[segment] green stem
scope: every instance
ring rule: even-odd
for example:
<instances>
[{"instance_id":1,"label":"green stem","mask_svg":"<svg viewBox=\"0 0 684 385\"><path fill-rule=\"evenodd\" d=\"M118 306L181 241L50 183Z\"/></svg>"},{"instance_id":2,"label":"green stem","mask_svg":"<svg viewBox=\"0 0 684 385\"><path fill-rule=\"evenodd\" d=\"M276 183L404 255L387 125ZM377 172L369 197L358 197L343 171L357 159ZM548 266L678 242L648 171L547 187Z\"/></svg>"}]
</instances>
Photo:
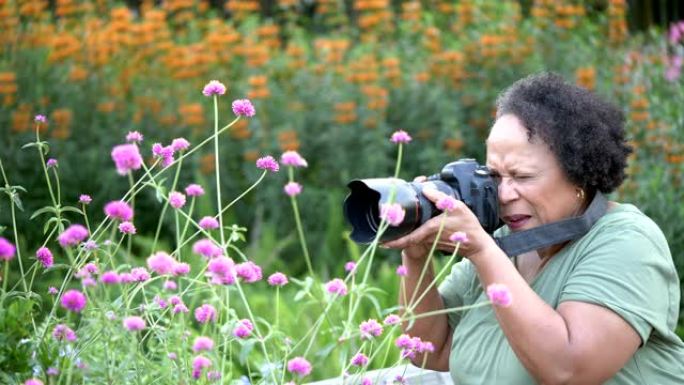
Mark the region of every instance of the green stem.
<instances>
[{"instance_id":1,"label":"green stem","mask_svg":"<svg viewBox=\"0 0 684 385\"><path fill-rule=\"evenodd\" d=\"M220 158L218 127L218 96L214 94L213 102L214 100L214 154L215 160L216 190L217 210L218 214L222 212L222 208L220 170L220 163L219 156ZM219 223L221 245L221 249L225 247L225 237L223 223L223 215L219 215L218 219Z\"/></svg>"},{"instance_id":2,"label":"green stem","mask_svg":"<svg viewBox=\"0 0 684 385\"><path fill-rule=\"evenodd\" d=\"M412 312L415 308L422 300L428 293L431 288L435 285L448 270L452 263L455 258L456 258L458 250L460 246L460 241L456 246L450 257L432 281L415 302L412 307L409 308L409 312Z\"/></svg>"},{"instance_id":3,"label":"green stem","mask_svg":"<svg viewBox=\"0 0 684 385\"><path fill-rule=\"evenodd\" d=\"M431 265L432 258L444 226L447 215L443 215L440 224L437 234L433 243L432 242L431 248L420 275L418 281L416 285L416 289L413 293L410 300L407 304L407 308L410 308L414 306L414 301L425 276Z\"/></svg>"}]
</instances>

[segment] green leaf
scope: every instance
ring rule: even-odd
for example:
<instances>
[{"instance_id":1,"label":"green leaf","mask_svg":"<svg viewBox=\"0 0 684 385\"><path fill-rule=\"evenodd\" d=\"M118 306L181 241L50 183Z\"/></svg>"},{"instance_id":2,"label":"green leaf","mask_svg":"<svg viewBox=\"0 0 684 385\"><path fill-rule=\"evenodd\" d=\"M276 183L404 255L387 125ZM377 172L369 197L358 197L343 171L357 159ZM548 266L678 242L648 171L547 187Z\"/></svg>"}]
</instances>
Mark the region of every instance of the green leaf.
<instances>
[{"instance_id":1,"label":"green leaf","mask_svg":"<svg viewBox=\"0 0 684 385\"><path fill-rule=\"evenodd\" d=\"M253 349L255 345L256 341L255 339L249 339L242 344L242 347L239 354L239 361L241 365L245 365L247 358L249 354Z\"/></svg>"},{"instance_id":2,"label":"green leaf","mask_svg":"<svg viewBox=\"0 0 684 385\"><path fill-rule=\"evenodd\" d=\"M84 215L82 211L79 209L75 207L71 206L66 206L62 208L61 211L65 211L72 212L82 215Z\"/></svg>"},{"instance_id":3,"label":"green leaf","mask_svg":"<svg viewBox=\"0 0 684 385\"><path fill-rule=\"evenodd\" d=\"M12 200L17 207L20 211L24 211L24 208L21 200L18 194L13 194L12 196Z\"/></svg>"},{"instance_id":4,"label":"green leaf","mask_svg":"<svg viewBox=\"0 0 684 385\"><path fill-rule=\"evenodd\" d=\"M37 210L31 215L30 220L32 220L38 216L47 213L51 213L56 214L56 211L54 207L52 206L46 206L42 208Z\"/></svg>"}]
</instances>

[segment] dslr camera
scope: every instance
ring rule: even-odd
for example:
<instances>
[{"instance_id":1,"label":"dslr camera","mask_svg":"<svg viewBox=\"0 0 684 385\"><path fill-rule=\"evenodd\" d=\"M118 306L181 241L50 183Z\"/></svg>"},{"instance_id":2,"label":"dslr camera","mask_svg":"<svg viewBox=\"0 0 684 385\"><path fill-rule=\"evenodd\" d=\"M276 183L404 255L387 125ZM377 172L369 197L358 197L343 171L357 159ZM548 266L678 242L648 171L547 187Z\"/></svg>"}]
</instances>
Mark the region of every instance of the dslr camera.
<instances>
[{"instance_id":1,"label":"dslr camera","mask_svg":"<svg viewBox=\"0 0 684 385\"><path fill-rule=\"evenodd\" d=\"M484 229L491 234L501 225L498 213L497 183L486 166L480 165L473 159L461 159L445 165L439 173L429 176L424 182L409 182L396 178L383 178L355 179L347 184L350 192L344 201L343 211L346 220L352 227L351 239L358 243L370 243L375 239L381 222L380 213L381 205L387 203L398 203L405 211L404 220L397 226L390 226L381 234L379 241L384 242L399 238L411 232L431 218L441 213L430 200L421 193L423 189L430 186L465 203L476 216Z\"/></svg>"}]
</instances>

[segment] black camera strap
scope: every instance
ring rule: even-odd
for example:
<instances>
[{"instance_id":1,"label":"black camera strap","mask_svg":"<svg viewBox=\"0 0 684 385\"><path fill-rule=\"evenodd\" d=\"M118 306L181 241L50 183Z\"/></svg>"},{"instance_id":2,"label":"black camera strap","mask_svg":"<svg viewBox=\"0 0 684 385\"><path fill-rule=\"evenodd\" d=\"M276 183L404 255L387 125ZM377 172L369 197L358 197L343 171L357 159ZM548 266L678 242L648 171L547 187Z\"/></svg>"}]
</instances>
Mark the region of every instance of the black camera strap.
<instances>
[{"instance_id":1,"label":"black camera strap","mask_svg":"<svg viewBox=\"0 0 684 385\"><path fill-rule=\"evenodd\" d=\"M599 192L597 192L591 203L582 215L570 218L544 225L531 229L514 233L501 237L493 237L497 244L510 258L532 250L536 250L553 245L576 239L586 234L599 218L605 214L608 206L608 202L604 196Z\"/></svg>"}]
</instances>

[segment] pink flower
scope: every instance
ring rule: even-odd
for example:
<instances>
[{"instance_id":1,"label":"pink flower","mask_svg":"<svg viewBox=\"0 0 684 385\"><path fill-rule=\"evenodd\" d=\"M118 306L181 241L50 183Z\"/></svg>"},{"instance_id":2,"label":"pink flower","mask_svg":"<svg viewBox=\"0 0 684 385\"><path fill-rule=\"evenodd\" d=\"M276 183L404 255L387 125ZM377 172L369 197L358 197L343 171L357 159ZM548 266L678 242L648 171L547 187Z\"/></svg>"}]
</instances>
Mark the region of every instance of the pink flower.
<instances>
[{"instance_id":1,"label":"pink flower","mask_svg":"<svg viewBox=\"0 0 684 385\"><path fill-rule=\"evenodd\" d=\"M194 352L207 351L212 350L214 346L214 342L211 338L204 336L200 336L196 338L195 339L192 348Z\"/></svg>"},{"instance_id":2,"label":"pink flower","mask_svg":"<svg viewBox=\"0 0 684 385\"><path fill-rule=\"evenodd\" d=\"M197 196L201 196L205 194L205 192L201 185L195 184L189 184L185 189L186 194L193 197Z\"/></svg>"},{"instance_id":3,"label":"pink flower","mask_svg":"<svg viewBox=\"0 0 684 385\"><path fill-rule=\"evenodd\" d=\"M204 238L206 239L201 239L195 242L192 247L193 252L199 255L203 256L207 258L214 258L220 256L222 253L222 249L211 240Z\"/></svg>"},{"instance_id":4,"label":"pink flower","mask_svg":"<svg viewBox=\"0 0 684 385\"><path fill-rule=\"evenodd\" d=\"M215 322L217 317L216 309L212 305L208 304L203 304L195 309L194 314L196 319L199 323L204 324L211 322Z\"/></svg>"},{"instance_id":5,"label":"pink flower","mask_svg":"<svg viewBox=\"0 0 684 385\"><path fill-rule=\"evenodd\" d=\"M117 145L112 149L111 156L120 175L125 175L130 171L139 169L142 167L143 159L136 144L124 144L122 145Z\"/></svg>"},{"instance_id":6,"label":"pink flower","mask_svg":"<svg viewBox=\"0 0 684 385\"><path fill-rule=\"evenodd\" d=\"M400 204L396 203L389 204L384 202L380 207L380 217L386 220L389 225L394 226L398 226L403 222L405 215L405 211Z\"/></svg>"},{"instance_id":7,"label":"pink flower","mask_svg":"<svg viewBox=\"0 0 684 385\"><path fill-rule=\"evenodd\" d=\"M370 319L365 321L360 324L359 328L361 335L361 339L370 339L374 337L377 337L381 335L383 331L382 325L374 319Z\"/></svg>"},{"instance_id":8,"label":"pink flower","mask_svg":"<svg viewBox=\"0 0 684 385\"><path fill-rule=\"evenodd\" d=\"M24 385L44 385L42 381L38 379L34 378L30 379L29 379L24 382Z\"/></svg>"},{"instance_id":9,"label":"pink flower","mask_svg":"<svg viewBox=\"0 0 684 385\"><path fill-rule=\"evenodd\" d=\"M344 268L346 272L354 273L356 269L357 264L353 261L350 261L345 264Z\"/></svg>"},{"instance_id":10,"label":"pink flower","mask_svg":"<svg viewBox=\"0 0 684 385\"><path fill-rule=\"evenodd\" d=\"M362 380L361 385L372 385L372 380L368 377L364 377Z\"/></svg>"},{"instance_id":11,"label":"pink flower","mask_svg":"<svg viewBox=\"0 0 684 385\"><path fill-rule=\"evenodd\" d=\"M242 278L246 283L251 283L256 282L262 279L262 271L260 267L251 261L246 261L235 266L236 273L238 277Z\"/></svg>"},{"instance_id":12,"label":"pink flower","mask_svg":"<svg viewBox=\"0 0 684 385\"><path fill-rule=\"evenodd\" d=\"M133 217L133 211L131 207L127 203L123 201L111 201L105 205L104 210L105 213L109 218L122 221L130 221Z\"/></svg>"},{"instance_id":13,"label":"pink flower","mask_svg":"<svg viewBox=\"0 0 684 385\"><path fill-rule=\"evenodd\" d=\"M172 140L171 146L174 151L178 151L178 152L187 150L190 146L190 144L186 139L182 138L177 138Z\"/></svg>"},{"instance_id":14,"label":"pink flower","mask_svg":"<svg viewBox=\"0 0 684 385\"><path fill-rule=\"evenodd\" d=\"M143 267L136 267L138 268L133 268L130 273L133 280L139 282L144 282L150 279L150 275L148 271Z\"/></svg>"},{"instance_id":15,"label":"pink flower","mask_svg":"<svg viewBox=\"0 0 684 385\"><path fill-rule=\"evenodd\" d=\"M238 116L253 117L255 114L255 109L251 102L247 99L239 99L232 102L232 109L235 115Z\"/></svg>"},{"instance_id":16,"label":"pink flower","mask_svg":"<svg viewBox=\"0 0 684 385\"><path fill-rule=\"evenodd\" d=\"M275 272L277 273L274 273L269 276L267 281L269 285L274 286L283 286L287 284L288 280L285 274L279 272Z\"/></svg>"},{"instance_id":17,"label":"pink flower","mask_svg":"<svg viewBox=\"0 0 684 385\"><path fill-rule=\"evenodd\" d=\"M161 163L163 167L168 167L173 163L174 159L173 157L174 153L174 148L171 146L163 146L159 143L154 143L152 146L152 152L154 156L161 159Z\"/></svg>"},{"instance_id":18,"label":"pink flower","mask_svg":"<svg viewBox=\"0 0 684 385\"><path fill-rule=\"evenodd\" d=\"M211 382L219 380L221 377L221 373L218 371L209 371L206 376L208 381L212 381Z\"/></svg>"},{"instance_id":19,"label":"pink flower","mask_svg":"<svg viewBox=\"0 0 684 385\"><path fill-rule=\"evenodd\" d=\"M130 316L123 319L123 325L127 330L132 331L136 331L143 330L146 326L144 319L138 316Z\"/></svg>"},{"instance_id":20,"label":"pink flower","mask_svg":"<svg viewBox=\"0 0 684 385\"><path fill-rule=\"evenodd\" d=\"M56 167L58 165L58 161L55 159L53 158L51 158L47 160L46 165L49 168Z\"/></svg>"},{"instance_id":21,"label":"pink flower","mask_svg":"<svg viewBox=\"0 0 684 385\"><path fill-rule=\"evenodd\" d=\"M35 116L34 121L38 123L47 123L47 117L46 119L45 115L39 114Z\"/></svg>"},{"instance_id":22,"label":"pink flower","mask_svg":"<svg viewBox=\"0 0 684 385\"><path fill-rule=\"evenodd\" d=\"M247 319L243 319L238 321L236 326L233 331L233 335L238 338L243 339L248 338L251 333L253 329L253 326L251 322Z\"/></svg>"},{"instance_id":23,"label":"pink flower","mask_svg":"<svg viewBox=\"0 0 684 385\"><path fill-rule=\"evenodd\" d=\"M186 275L190 272L191 268L189 264L188 263L180 262L176 262L178 263L174 263L172 270L174 276L179 276Z\"/></svg>"},{"instance_id":24,"label":"pink flower","mask_svg":"<svg viewBox=\"0 0 684 385\"><path fill-rule=\"evenodd\" d=\"M3 237L0 237L0 260L7 261L12 260L15 256L16 248L13 244Z\"/></svg>"},{"instance_id":25,"label":"pink flower","mask_svg":"<svg viewBox=\"0 0 684 385\"><path fill-rule=\"evenodd\" d=\"M309 375L312 369L311 365L305 358L301 357L296 357L287 362L287 370L291 373L296 374L302 377Z\"/></svg>"},{"instance_id":26,"label":"pink flower","mask_svg":"<svg viewBox=\"0 0 684 385\"><path fill-rule=\"evenodd\" d=\"M226 86L220 82L216 80L211 80L210 82L205 85L202 91L203 95L208 96L206 97L217 95L215 96L224 95L226 91Z\"/></svg>"},{"instance_id":27,"label":"pink flower","mask_svg":"<svg viewBox=\"0 0 684 385\"><path fill-rule=\"evenodd\" d=\"M452 233L449 237L450 242L458 243L464 243L468 242L468 238L466 234L467 233L457 231L457 232Z\"/></svg>"},{"instance_id":28,"label":"pink flower","mask_svg":"<svg viewBox=\"0 0 684 385\"><path fill-rule=\"evenodd\" d=\"M184 194L175 191L170 193L168 198L169 202L170 205L176 209L178 209L184 206L186 202L186 198Z\"/></svg>"},{"instance_id":29,"label":"pink flower","mask_svg":"<svg viewBox=\"0 0 684 385\"><path fill-rule=\"evenodd\" d=\"M171 360L176 360L177 358L177 354L173 352L171 352L167 354L167 357Z\"/></svg>"},{"instance_id":30,"label":"pink flower","mask_svg":"<svg viewBox=\"0 0 684 385\"><path fill-rule=\"evenodd\" d=\"M71 342L76 341L77 337L74 331L65 324L59 324L54 327L52 335L57 341L66 341Z\"/></svg>"},{"instance_id":31,"label":"pink flower","mask_svg":"<svg viewBox=\"0 0 684 385\"><path fill-rule=\"evenodd\" d=\"M203 356L199 355L194 358L192 364L193 369L192 374L193 378L198 380L201 376L202 370L211 366L212 362L207 358Z\"/></svg>"},{"instance_id":32,"label":"pink flower","mask_svg":"<svg viewBox=\"0 0 684 385\"><path fill-rule=\"evenodd\" d=\"M56 287L52 286L51 285L48 289L48 294L54 295L58 293L58 291Z\"/></svg>"},{"instance_id":33,"label":"pink flower","mask_svg":"<svg viewBox=\"0 0 684 385\"><path fill-rule=\"evenodd\" d=\"M457 208L458 201L454 198L450 196L446 196L444 197L439 199L436 203L436 207L441 210L444 211L448 211L446 212L452 211Z\"/></svg>"},{"instance_id":34,"label":"pink flower","mask_svg":"<svg viewBox=\"0 0 684 385\"><path fill-rule=\"evenodd\" d=\"M236 276L235 265L231 258L223 256L218 256L218 257L211 259L208 264L207 270L213 284L224 285L230 285L235 283Z\"/></svg>"},{"instance_id":35,"label":"pink flower","mask_svg":"<svg viewBox=\"0 0 684 385\"><path fill-rule=\"evenodd\" d=\"M181 303L176 305L175 304L173 311L174 314L183 313L187 313L189 310L186 306L185 304Z\"/></svg>"},{"instance_id":36,"label":"pink flower","mask_svg":"<svg viewBox=\"0 0 684 385\"><path fill-rule=\"evenodd\" d=\"M511 306L512 302L512 295L509 289L506 285L495 283L493 283L487 286L486 292L489 299L493 305L501 307L507 307Z\"/></svg>"},{"instance_id":37,"label":"pink flower","mask_svg":"<svg viewBox=\"0 0 684 385\"><path fill-rule=\"evenodd\" d=\"M430 353L434 353L434 345L429 341L425 341L420 343L416 349L419 353L426 353L424 352Z\"/></svg>"},{"instance_id":38,"label":"pink flower","mask_svg":"<svg viewBox=\"0 0 684 385\"><path fill-rule=\"evenodd\" d=\"M79 203L81 203L85 205L89 204L92 202L92 198L89 195L85 194L81 194L79 197Z\"/></svg>"},{"instance_id":39,"label":"pink flower","mask_svg":"<svg viewBox=\"0 0 684 385\"><path fill-rule=\"evenodd\" d=\"M399 265L396 270L396 274L399 276L403 277L407 275L408 274L408 270L406 266L404 265Z\"/></svg>"},{"instance_id":40,"label":"pink flower","mask_svg":"<svg viewBox=\"0 0 684 385\"><path fill-rule=\"evenodd\" d=\"M393 133L390 140L394 143L409 143L412 139L410 135L404 131L402 130L398 130Z\"/></svg>"},{"instance_id":41,"label":"pink flower","mask_svg":"<svg viewBox=\"0 0 684 385\"><path fill-rule=\"evenodd\" d=\"M172 291L177 289L177 285L175 281L169 280L168 280L164 282L163 287L165 290Z\"/></svg>"},{"instance_id":42,"label":"pink flower","mask_svg":"<svg viewBox=\"0 0 684 385\"><path fill-rule=\"evenodd\" d=\"M86 299L85 295L81 292L77 290L72 289L67 291L62 295L61 302L61 306L70 311L76 312L77 313L81 312L86 305Z\"/></svg>"},{"instance_id":43,"label":"pink flower","mask_svg":"<svg viewBox=\"0 0 684 385\"><path fill-rule=\"evenodd\" d=\"M58 375L59 374L59 370L57 368L53 367L48 367L47 371L46 369L46 374L49 376L53 377Z\"/></svg>"},{"instance_id":44,"label":"pink flower","mask_svg":"<svg viewBox=\"0 0 684 385\"><path fill-rule=\"evenodd\" d=\"M120 223L119 228L118 226L120 232L124 234L128 234L131 235L136 234L136 229L133 223L128 221L123 221L125 222Z\"/></svg>"},{"instance_id":45,"label":"pink flower","mask_svg":"<svg viewBox=\"0 0 684 385\"><path fill-rule=\"evenodd\" d=\"M42 263L44 268L48 269L53 266L51 265L54 263L54 259L52 257L52 252L46 247L44 246L36 250L36 259Z\"/></svg>"},{"instance_id":46,"label":"pink flower","mask_svg":"<svg viewBox=\"0 0 684 385\"><path fill-rule=\"evenodd\" d=\"M293 181L288 183L284 186L284 191L288 196L292 197L296 196L300 194L302 190L302 185L296 182Z\"/></svg>"},{"instance_id":47,"label":"pink flower","mask_svg":"<svg viewBox=\"0 0 684 385\"><path fill-rule=\"evenodd\" d=\"M120 282L120 278L119 274L115 271L105 271L99 278L100 282L104 284L110 285L117 284Z\"/></svg>"},{"instance_id":48,"label":"pink flower","mask_svg":"<svg viewBox=\"0 0 684 385\"><path fill-rule=\"evenodd\" d=\"M273 172L278 172L279 170L279 165L275 159L271 156L270 155L257 159L256 163L256 167L260 169L267 170Z\"/></svg>"},{"instance_id":49,"label":"pink flower","mask_svg":"<svg viewBox=\"0 0 684 385\"><path fill-rule=\"evenodd\" d=\"M214 217L208 216L204 216L206 217L201 218L198 224L202 229L207 230L215 229L219 227L219 223Z\"/></svg>"},{"instance_id":50,"label":"pink flower","mask_svg":"<svg viewBox=\"0 0 684 385\"><path fill-rule=\"evenodd\" d=\"M357 353L351 360L351 364L355 366L366 366L368 363L368 357L362 353Z\"/></svg>"},{"instance_id":51,"label":"pink flower","mask_svg":"<svg viewBox=\"0 0 684 385\"><path fill-rule=\"evenodd\" d=\"M415 345L415 342L412 337L407 334L401 334L395 341L395 345L400 348L403 349L413 349Z\"/></svg>"},{"instance_id":52,"label":"pink flower","mask_svg":"<svg viewBox=\"0 0 684 385\"><path fill-rule=\"evenodd\" d=\"M338 278L335 278L325 284L326 291L331 294L333 294L343 296L347 294L348 292L347 287L344 281Z\"/></svg>"},{"instance_id":53,"label":"pink flower","mask_svg":"<svg viewBox=\"0 0 684 385\"><path fill-rule=\"evenodd\" d=\"M294 167L307 167L308 165L307 161L297 152L292 150L284 152L281 156L280 161L283 165Z\"/></svg>"},{"instance_id":54,"label":"pink flower","mask_svg":"<svg viewBox=\"0 0 684 385\"><path fill-rule=\"evenodd\" d=\"M126 141L130 143L139 143L143 141L143 136L140 132L136 131L131 131L133 132L128 132L128 133L125 138Z\"/></svg>"},{"instance_id":55,"label":"pink flower","mask_svg":"<svg viewBox=\"0 0 684 385\"><path fill-rule=\"evenodd\" d=\"M401 321L400 317L394 314L389 314L383 321L383 323L386 325L393 325L397 324Z\"/></svg>"},{"instance_id":56,"label":"pink flower","mask_svg":"<svg viewBox=\"0 0 684 385\"><path fill-rule=\"evenodd\" d=\"M174 265L178 262L166 252L160 251L150 256L147 260L147 265L149 269L160 275L164 275L171 274L173 271Z\"/></svg>"}]
</instances>

